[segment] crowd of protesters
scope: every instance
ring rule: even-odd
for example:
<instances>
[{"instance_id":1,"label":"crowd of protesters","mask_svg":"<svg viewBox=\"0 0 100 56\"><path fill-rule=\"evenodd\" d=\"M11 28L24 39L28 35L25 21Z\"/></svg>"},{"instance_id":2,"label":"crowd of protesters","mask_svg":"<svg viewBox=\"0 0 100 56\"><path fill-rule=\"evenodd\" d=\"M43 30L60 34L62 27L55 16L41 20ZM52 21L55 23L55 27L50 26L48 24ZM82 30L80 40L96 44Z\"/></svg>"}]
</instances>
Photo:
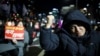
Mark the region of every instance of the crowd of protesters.
<instances>
[{"instance_id":1,"label":"crowd of protesters","mask_svg":"<svg viewBox=\"0 0 100 56\"><path fill-rule=\"evenodd\" d=\"M38 32L39 34L40 27L40 23L36 16L34 14L32 10L29 10L28 12L28 8L26 8L25 4L21 3L23 4L18 3L14 3L14 1L11 1L9 4L6 0L2 0L0 3L0 37L1 35L0 40L0 55L3 56L24 56L24 54L26 51L28 45L32 45L33 41L37 36ZM11 30L14 28L16 27L20 27L24 28L23 33L24 33L23 37L25 37L21 40L17 40L13 35L12 39L10 39L6 38L6 33L4 32L9 32L9 33L13 32ZM12 29L7 31L6 27L8 27L12 28Z\"/></svg>"},{"instance_id":2,"label":"crowd of protesters","mask_svg":"<svg viewBox=\"0 0 100 56\"><path fill-rule=\"evenodd\" d=\"M38 37L40 36L36 34L40 33L40 29L43 25L44 27L47 22L47 17L45 16L48 16L44 13L38 14L36 15L32 10L28 10L25 6L24 4L21 4L23 9L24 10L20 11L20 8L22 8L17 6L18 4L12 6L13 2L12 4L2 3L0 5L0 37L1 35L0 40L0 55L3 56L24 56L24 54L26 50L27 46L32 44L34 39L37 37ZM5 33L6 29L4 28L7 26L18 26L16 27L20 26L24 27L24 40L16 40L15 38L8 40L10 39L5 39ZM55 16L54 24L52 26L53 32L60 29L62 25L63 19L60 15L57 14L59 13L58 10L55 10L49 13L50 14L51 14ZM96 26L98 25L94 26L93 25L94 30L100 31L100 26ZM65 7L64 8L62 11L62 14L66 13L68 11L64 11ZM51 13L55 12L54 13L54 14ZM54 27L58 26L57 27L57 28ZM12 7L9 6L11 5ZM11 8L13 9L10 9ZM3 13L5 14L2 14Z\"/></svg>"},{"instance_id":3,"label":"crowd of protesters","mask_svg":"<svg viewBox=\"0 0 100 56\"><path fill-rule=\"evenodd\" d=\"M0 37L1 35L0 40L0 47L1 45L0 50L0 55L4 55L9 56L7 55L18 56L16 55L21 56L25 55L24 54L25 49L26 51L27 46L32 44L35 37L36 38L37 37L37 33L38 33L40 29L39 30L39 25L40 23L36 20L28 18L30 17L25 17L25 21L24 19L20 17L15 17L17 18L14 17L13 19L1 20L0 21ZM20 26L24 27L24 40L16 40L15 38L11 39L5 39L5 31L8 30L4 28L8 26L13 27L18 26L16 27ZM11 51L11 55L10 53ZM14 52L16 53L13 53Z\"/></svg>"}]
</instances>

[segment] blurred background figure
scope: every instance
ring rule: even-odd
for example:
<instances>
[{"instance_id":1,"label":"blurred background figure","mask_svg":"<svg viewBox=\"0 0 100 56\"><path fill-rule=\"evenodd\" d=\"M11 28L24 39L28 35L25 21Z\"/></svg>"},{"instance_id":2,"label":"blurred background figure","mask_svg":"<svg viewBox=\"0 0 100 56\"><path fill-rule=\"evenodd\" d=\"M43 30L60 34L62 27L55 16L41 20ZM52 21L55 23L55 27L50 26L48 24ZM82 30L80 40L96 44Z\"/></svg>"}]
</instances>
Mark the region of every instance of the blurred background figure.
<instances>
[{"instance_id":1,"label":"blurred background figure","mask_svg":"<svg viewBox=\"0 0 100 56\"><path fill-rule=\"evenodd\" d=\"M26 52L26 48L29 42L29 34L26 30L24 23L22 21L18 21L20 22L17 22L15 26L19 27L23 27L24 29L24 37L23 35L24 39L22 40L18 40L15 38L12 39L12 40L17 48L18 48L18 56L24 56L25 51L24 53L25 50Z\"/></svg>"}]
</instances>

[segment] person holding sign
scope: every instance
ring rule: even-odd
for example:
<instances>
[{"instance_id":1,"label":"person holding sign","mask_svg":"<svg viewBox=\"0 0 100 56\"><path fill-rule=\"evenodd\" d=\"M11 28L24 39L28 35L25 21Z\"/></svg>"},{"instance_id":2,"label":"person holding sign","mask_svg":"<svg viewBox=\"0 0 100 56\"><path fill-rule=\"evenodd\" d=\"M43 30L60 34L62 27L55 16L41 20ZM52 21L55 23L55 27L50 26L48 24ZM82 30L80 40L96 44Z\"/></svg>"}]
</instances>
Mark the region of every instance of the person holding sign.
<instances>
[{"instance_id":1,"label":"person holding sign","mask_svg":"<svg viewBox=\"0 0 100 56\"><path fill-rule=\"evenodd\" d=\"M24 36L23 35L21 39L19 39L16 36L20 35L20 34L16 34L15 36L13 36L12 41L15 45L18 48L19 52L18 52L18 56L24 56L24 50L23 50L25 46L25 44L28 44L29 41L29 35L28 35L28 32L25 29L24 25L22 21L20 21L16 23L15 26L19 28L16 28L18 30L19 29L19 30L22 30L23 29L25 31L23 32ZM24 28L24 29L23 29Z\"/></svg>"},{"instance_id":2,"label":"person holding sign","mask_svg":"<svg viewBox=\"0 0 100 56\"><path fill-rule=\"evenodd\" d=\"M12 23L11 24L11 20L9 20L5 22L7 23L5 24L3 24L0 29L1 29L0 32L1 32L0 35L0 55L5 56L9 56L9 55L13 56L17 56L17 52L16 48L13 44L11 39L5 39L5 31L8 30L4 28L9 26L10 27ZM8 32L12 33L9 29L7 32L8 33L10 33ZM9 35L10 34L8 34L8 35Z\"/></svg>"}]
</instances>

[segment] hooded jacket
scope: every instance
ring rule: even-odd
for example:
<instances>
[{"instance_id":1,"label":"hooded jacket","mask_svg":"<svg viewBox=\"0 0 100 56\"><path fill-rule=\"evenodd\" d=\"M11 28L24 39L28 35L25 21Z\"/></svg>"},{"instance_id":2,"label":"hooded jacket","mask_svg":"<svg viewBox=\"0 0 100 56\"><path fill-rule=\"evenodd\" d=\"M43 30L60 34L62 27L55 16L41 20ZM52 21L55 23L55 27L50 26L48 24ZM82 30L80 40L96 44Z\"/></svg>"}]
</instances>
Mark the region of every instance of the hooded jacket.
<instances>
[{"instance_id":1,"label":"hooded jacket","mask_svg":"<svg viewBox=\"0 0 100 56\"><path fill-rule=\"evenodd\" d=\"M91 25L89 21L85 16L86 15L82 14L79 10L72 10L74 11L70 11L69 14L68 12L64 18L64 22L62 28L59 32L55 33L53 33L52 34L51 29L48 29L42 28L40 34L40 43L42 48L46 51L45 56L52 56L50 55L55 56L100 56L100 39L99 41L100 37L100 33L98 33L94 31L91 29ZM70 24L74 24L72 23L77 23L81 24L85 27L87 32L86 33L82 38L78 38L74 36L72 36L69 30L69 28Z\"/></svg>"}]
</instances>

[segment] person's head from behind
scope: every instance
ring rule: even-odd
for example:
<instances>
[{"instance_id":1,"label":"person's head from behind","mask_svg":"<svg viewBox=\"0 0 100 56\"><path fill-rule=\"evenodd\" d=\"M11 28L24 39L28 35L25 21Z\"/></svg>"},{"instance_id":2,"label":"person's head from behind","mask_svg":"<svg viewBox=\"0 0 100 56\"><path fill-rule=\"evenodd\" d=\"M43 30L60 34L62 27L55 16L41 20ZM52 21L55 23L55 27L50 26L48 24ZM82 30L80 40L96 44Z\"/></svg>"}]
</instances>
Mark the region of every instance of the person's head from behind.
<instances>
[{"instance_id":1,"label":"person's head from behind","mask_svg":"<svg viewBox=\"0 0 100 56\"><path fill-rule=\"evenodd\" d=\"M22 21L18 21L18 23L17 21L15 26L22 27L24 27L24 25Z\"/></svg>"},{"instance_id":2,"label":"person's head from behind","mask_svg":"<svg viewBox=\"0 0 100 56\"><path fill-rule=\"evenodd\" d=\"M11 26L11 21L7 21L6 24L6 26Z\"/></svg>"},{"instance_id":3,"label":"person's head from behind","mask_svg":"<svg viewBox=\"0 0 100 56\"><path fill-rule=\"evenodd\" d=\"M15 26L15 21L11 21L11 26Z\"/></svg>"}]
</instances>

